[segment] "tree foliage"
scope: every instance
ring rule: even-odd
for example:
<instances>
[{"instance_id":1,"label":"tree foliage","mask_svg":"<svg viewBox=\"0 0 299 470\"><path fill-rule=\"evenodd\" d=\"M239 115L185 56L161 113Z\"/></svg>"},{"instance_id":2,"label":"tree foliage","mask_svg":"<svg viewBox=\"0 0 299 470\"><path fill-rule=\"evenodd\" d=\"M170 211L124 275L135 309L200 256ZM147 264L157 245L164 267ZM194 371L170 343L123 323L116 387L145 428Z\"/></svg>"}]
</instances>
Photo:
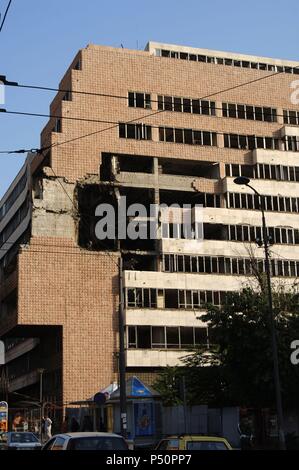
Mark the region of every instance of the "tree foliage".
<instances>
[{"instance_id":1,"label":"tree foliage","mask_svg":"<svg viewBox=\"0 0 299 470\"><path fill-rule=\"evenodd\" d=\"M275 399L273 375L273 361L270 322L267 293L265 289L258 290L250 288L246 288L241 291L228 295L225 304L220 307L207 305L207 311L201 319L209 325L209 333L213 343L218 346L212 347L208 352L201 349L186 356L182 359L186 367L176 368L170 374L170 367L167 373L163 372L158 380L158 389L163 384L160 390L168 403L175 403L181 400L178 387L169 388L169 377L173 374L171 380L179 382L181 375L185 376L188 401L190 404L211 403L221 406L230 405L261 407L269 407L275 405ZM290 345L293 340L299 340L299 307L298 294L294 291L286 292L281 288L275 291L273 295L274 312L277 337L282 394L284 406L293 406L298 405L299 378L299 366L293 365L290 360L291 351Z\"/></svg>"}]
</instances>

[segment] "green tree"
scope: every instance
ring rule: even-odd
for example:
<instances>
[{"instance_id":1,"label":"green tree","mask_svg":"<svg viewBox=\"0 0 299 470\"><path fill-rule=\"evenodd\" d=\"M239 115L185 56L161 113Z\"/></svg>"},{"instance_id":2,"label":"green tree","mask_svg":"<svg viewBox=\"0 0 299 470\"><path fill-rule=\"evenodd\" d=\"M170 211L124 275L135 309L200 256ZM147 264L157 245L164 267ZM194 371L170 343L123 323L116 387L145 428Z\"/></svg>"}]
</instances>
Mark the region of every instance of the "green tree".
<instances>
[{"instance_id":1,"label":"green tree","mask_svg":"<svg viewBox=\"0 0 299 470\"><path fill-rule=\"evenodd\" d=\"M173 374L178 380L181 375L185 375L188 403L193 404L215 404L219 406L230 405L240 405L256 407L272 407L275 403L272 350L267 294L266 289L262 288L258 291L252 288L246 288L241 291L228 295L225 304L220 307L207 304L207 310L201 319L209 325L209 333L213 343L217 345L208 351L201 349L186 355L183 359L185 367L174 369ZM299 374L299 366L292 365L290 359L291 352L290 345L293 340L299 339L299 309L298 294L294 291L286 292L281 288L273 292L274 313L276 326L283 402L284 406L298 406ZM163 372L160 378L160 384L164 382L164 391L160 390L162 397L170 393L167 387L167 379L170 375L170 369L167 373ZM178 388L172 388L170 402L175 403L180 397Z\"/></svg>"},{"instance_id":2,"label":"green tree","mask_svg":"<svg viewBox=\"0 0 299 470\"><path fill-rule=\"evenodd\" d=\"M228 295L225 303L222 307L207 306L207 312L202 319L209 324L214 341L220 349L212 353L214 360L218 359L226 385L226 398L229 402L241 405L260 407L273 406L275 401L273 374L273 363L269 313L267 293L263 288L258 292L250 288L246 288L239 292ZM294 339L299 339L299 310L298 295L294 291L286 292L281 288L273 293L274 314L277 334L280 372L283 400L285 405L295 405L299 386L299 368L291 364L290 357L291 352L290 345Z\"/></svg>"}]
</instances>

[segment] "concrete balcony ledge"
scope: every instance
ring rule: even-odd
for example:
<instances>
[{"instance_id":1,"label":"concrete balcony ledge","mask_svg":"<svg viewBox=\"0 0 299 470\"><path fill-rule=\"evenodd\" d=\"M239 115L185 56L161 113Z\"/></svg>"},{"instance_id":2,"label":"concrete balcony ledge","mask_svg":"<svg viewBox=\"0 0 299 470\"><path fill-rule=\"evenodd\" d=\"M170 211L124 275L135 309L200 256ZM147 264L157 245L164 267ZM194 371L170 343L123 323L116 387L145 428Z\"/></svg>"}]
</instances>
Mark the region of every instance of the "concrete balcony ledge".
<instances>
[{"instance_id":1,"label":"concrete balcony ledge","mask_svg":"<svg viewBox=\"0 0 299 470\"><path fill-rule=\"evenodd\" d=\"M263 259L264 255L260 248L256 244L240 241L241 242L220 240L197 240L175 239L164 239L160 240L161 253L194 255L203 256L218 256L248 258L251 249L255 257L258 258ZM277 254L273 254L273 258L282 258L299 260L299 251L297 252L294 245L287 245L277 244L273 250Z\"/></svg>"},{"instance_id":2,"label":"concrete balcony ledge","mask_svg":"<svg viewBox=\"0 0 299 470\"><path fill-rule=\"evenodd\" d=\"M183 365L181 358L191 353L191 350L177 350L149 349L151 350L143 349L131 349L126 351L127 361L127 367L163 367L170 366Z\"/></svg>"},{"instance_id":3,"label":"concrete balcony ledge","mask_svg":"<svg viewBox=\"0 0 299 470\"><path fill-rule=\"evenodd\" d=\"M9 350L5 355L5 362L8 363L12 361L18 357L34 349L39 343L39 339L37 338L30 338L18 344L14 347Z\"/></svg>"},{"instance_id":4,"label":"concrete balcony ledge","mask_svg":"<svg viewBox=\"0 0 299 470\"><path fill-rule=\"evenodd\" d=\"M207 326L200 318L205 312L204 310L196 309L197 310L174 309L161 309L155 308L151 309L133 308L127 308L125 311L125 321L126 325L139 326L137 325L147 326L145 325L154 326L178 326L201 327Z\"/></svg>"},{"instance_id":5,"label":"concrete balcony ledge","mask_svg":"<svg viewBox=\"0 0 299 470\"><path fill-rule=\"evenodd\" d=\"M224 291L237 291L254 282L254 276L247 277L242 275L232 275L203 273L182 273L174 272L174 273L150 271L124 271L124 288L145 288L162 289L199 290ZM286 287L294 285L294 277L277 277L273 279L273 285L279 285L284 284Z\"/></svg>"},{"instance_id":6,"label":"concrete balcony ledge","mask_svg":"<svg viewBox=\"0 0 299 470\"><path fill-rule=\"evenodd\" d=\"M253 160L253 164L257 163L276 164L290 166L297 166L298 160L298 152L288 151L275 150L263 149L256 149L252 151ZM287 135L298 135L299 130L298 127L285 127L281 129L287 129L287 130ZM286 133L286 132L282 132L282 138Z\"/></svg>"},{"instance_id":7,"label":"concrete balcony ledge","mask_svg":"<svg viewBox=\"0 0 299 470\"><path fill-rule=\"evenodd\" d=\"M250 225L261 226L261 212L257 210L235 209L225 208L203 208L203 222L206 223L240 225ZM299 228L299 218L297 213L274 212L266 211L266 222L269 227L278 227L276 226ZM235 188L235 192L242 187L234 184ZM298 187L296 197L299 196L299 184L295 183Z\"/></svg>"},{"instance_id":8,"label":"concrete balcony ledge","mask_svg":"<svg viewBox=\"0 0 299 470\"><path fill-rule=\"evenodd\" d=\"M161 174L157 175L150 173L142 173L124 172L122 171L116 175L116 180L117 182L127 186L140 187L149 187L153 188L158 185L160 188L167 189L175 189L179 191L194 191L194 184L197 187L203 187L205 191L210 192L219 191L219 180L215 179L200 177L175 175L169 174Z\"/></svg>"},{"instance_id":9,"label":"concrete balcony ledge","mask_svg":"<svg viewBox=\"0 0 299 470\"><path fill-rule=\"evenodd\" d=\"M288 197L298 197L299 193L299 186L298 182L288 181L281 181L261 179L254 179L254 185L255 189L264 195L270 195L274 196L276 195ZM252 190L244 185L245 186L237 186L234 182L234 177L226 177L223 182L223 192L236 193L244 193L253 194ZM281 162L277 160L276 164L281 164ZM298 155L297 157L297 163L298 161Z\"/></svg>"},{"instance_id":10,"label":"concrete balcony ledge","mask_svg":"<svg viewBox=\"0 0 299 470\"><path fill-rule=\"evenodd\" d=\"M39 375L37 371L33 371L26 374L9 381L9 392L13 392L36 383L39 381Z\"/></svg>"}]
</instances>

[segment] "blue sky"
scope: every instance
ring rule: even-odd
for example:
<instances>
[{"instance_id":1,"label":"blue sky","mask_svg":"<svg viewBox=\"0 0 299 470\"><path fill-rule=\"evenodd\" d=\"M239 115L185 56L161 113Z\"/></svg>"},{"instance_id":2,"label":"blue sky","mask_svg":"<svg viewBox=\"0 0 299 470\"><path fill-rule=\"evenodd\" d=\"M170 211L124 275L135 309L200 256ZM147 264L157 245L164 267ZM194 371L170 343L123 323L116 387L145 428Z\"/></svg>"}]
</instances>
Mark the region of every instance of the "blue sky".
<instances>
[{"instance_id":1,"label":"blue sky","mask_svg":"<svg viewBox=\"0 0 299 470\"><path fill-rule=\"evenodd\" d=\"M8 79L19 83L41 85L56 87L77 50L91 43L132 48L143 49L148 40L266 56L299 60L299 30L298 26L299 10L299 0L252 0L248 3L237 0L187 0L183 1L167 0L153 0L145 2L134 0L116 0L109 2L98 0L53 0L49 1L31 0L13 0L5 25L0 35L0 75L6 75ZM39 133L47 119L13 116L0 114L0 150L39 147ZM47 113L53 94L51 93L9 88L6 92L5 108L9 110ZM21 156L0 155L0 198L13 179L25 159ZM0 0L0 10L2 15L9 0Z\"/></svg>"}]
</instances>

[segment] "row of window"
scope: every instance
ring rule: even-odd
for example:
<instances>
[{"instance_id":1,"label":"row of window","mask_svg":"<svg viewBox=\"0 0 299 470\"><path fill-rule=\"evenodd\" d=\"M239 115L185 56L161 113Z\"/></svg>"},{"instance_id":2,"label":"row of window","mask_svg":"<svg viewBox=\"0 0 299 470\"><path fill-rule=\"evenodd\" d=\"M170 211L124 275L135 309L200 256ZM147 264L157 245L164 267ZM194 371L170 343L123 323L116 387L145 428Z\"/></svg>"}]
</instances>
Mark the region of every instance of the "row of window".
<instances>
[{"instance_id":1,"label":"row of window","mask_svg":"<svg viewBox=\"0 0 299 470\"><path fill-rule=\"evenodd\" d=\"M185 238L212 240L236 241L249 242L255 242L262 239L262 229L260 226L238 225L232 225L201 223L194 224L193 236L187 237L183 225L179 224L171 224L162 223L162 239L187 239ZM299 244L299 230L294 228L272 227L267 227L267 234L270 244Z\"/></svg>"},{"instance_id":2,"label":"row of window","mask_svg":"<svg viewBox=\"0 0 299 470\"><path fill-rule=\"evenodd\" d=\"M26 199L5 227L0 234L0 247L8 240L11 235L25 218L28 212L29 206L29 202L27 197Z\"/></svg>"},{"instance_id":3,"label":"row of window","mask_svg":"<svg viewBox=\"0 0 299 470\"><path fill-rule=\"evenodd\" d=\"M159 57L165 57L191 61L209 63L246 68L277 72L281 72L293 74L299 74L299 68L289 66L279 65L261 62L256 62L252 61L235 59L229 58L223 58L198 54L183 52L175 51L164 49L155 49L155 55Z\"/></svg>"},{"instance_id":4,"label":"row of window","mask_svg":"<svg viewBox=\"0 0 299 470\"><path fill-rule=\"evenodd\" d=\"M230 103L222 103L222 113L223 117L224 117L253 120L271 122L277 122L277 111L275 108L246 105Z\"/></svg>"},{"instance_id":5,"label":"row of window","mask_svg":"<svg viewBox=\"0 0 299 470\"><path fill-rule=\"evenodd\" d=\"M143 140L151 140L152 138L152 130L151 126L139 123L135 124L119 123L119 137L122 138L132 139Z\"/></svg>"},{"instance_id":6,"label":"row of window","mask_svg":"<svg viewBox=\"0 0 299 470\"><path fill-rule=\"evenodd\" d=\"M161 223L161 233L163 239L203 239L203 234L202 223L194 223L191 225L187 224L173 223ZM211 195L212 197L209 202L214 203L215 199L218 195ZM204 207L215 207L214 205Z\"/></svg>"},{"instance_id":7,"label":"row of window","mask_svg":"<svg viewBox=\"0 0 299 470\"><path fill-rule=\"evenodd\" d=\"M23 191L26 185L27 181L27 172L25 172L16 185L13 191L10 195L6 200L0 209L0 222L6 214Z\"/></svg>"},{"instance_id":8,"label":"row of window","mask_svg":"<svg viewBox=\"0 0 299 470\"><path fill-rule=\"evenodd\" d=\"M224 134L224 147L228 148L243 149L252 150L257 148L270 149L279 149L279 139L271 137L267 137L251 135L228 134Z\"/></svg>"},{"instance_id":9,"label":"row of window","mask_svg":"<svg viewBox=\"0 0 299 470\"><path fill-rule=\"evenodd\" d=\"M129 326L127 330L127 344L129 349L185 349L194 348L197 346L203 346L209 349L213 336L211 333L211 329L195 327L179 327L174 326L170 327L166 326Z\"/></svg>"},{"instance_id":10,"label":"row of window","mask_svg":"<svg viewBox=\"0 0 299 470\"><path fill-rule=\"evenodd\" d=\"M238 225L207 224L203 224L204 239L232 241L251 242L255 242L262 239L262 229L260 226ZM299 244L299 230L293 228L271 227L267 227L267 235L271 244Z\"/></svg>"},{"instance_id":11,"label":"row of window","mask_svg":"<svg viewBox=\"0 0 299 470\"><path fill-rule=\"evenodd\" d=\"M198 130L179 128L159 127L159 141L188 144L194 145L217 146L217 133L213 132Z\"/></svg>"},{"instance_id":12,"label":"row of window","mask_svg":"<svg viewBox=\"0 0 299 470\"><path fill-rule=\"evenodd\" d=\"M129 308L157 308L186 309L203 308L205 304L209 303L215 305L220 305L224 303L228 292L224 291L196 290L161 289L141 288L126 288L126 306Z\"/></svg>"},{"instance_id":13,"label":"row of window","mask_svg":"<svg viewBox=\"0 0 299 470\"><path fill-rule=\"evenodd\" d=\"M263 198L264 198L265 210L269 211L282 212L290 212L299 213L299 198L294 197L272 196L264 195ZM247 209L259 210L260 206L259 197L254 194L227 193L226 198L228 208Z\"/></svg>"},{"instance_id":14,"label":"row of window","mask_svg":"<svg viewBox=\"0 0 299 470\"><path fill-rule=\"evenodd\" d=\"M246 176L250 178L263 179L268 179L280 181L299 181L299 162L298 166L294 166L274 165L262 163L258 163L254 165L228 164L225 165L226 172L226 176L232 177L241 176Z\"/></svg>"},{"instance_id":15,"label":"row of window","mask_svg":"<svg viewBox=\"0 0 299 470\"><path fill-rule=\"evenodd\" d=\"M163 127L159 127L159 141L192 145L209 146L217 146L217 133L215 132L181 128ZM228 148L245 149L252 150L258 148L279 150L279 138L250 135L224 134L224 147ZM119 123L119 137L124 138L140 140L152 140L152 126L140 123L136 124ZM283 142L286 151L299 151L299 140L294 136L287 136Z\"/></svg>"},{"instance_id":16,"label":"row of window","mask_svg":"<svg viewBox=\"0 0 299 470\"><path fill-rule=\"evenodd\" d=\"M265 272L265 263L264 259L237 258L233 257L213 256L193 256L187 255L165 254L163 257L163 270L167 272L207 273L234 275L252 275L258 272ZM284 260L270 259L272 276L277 276L294 277L299 276L299 261L293 260Z\"/></svg>"},{"instance_id":17,"label":"row of window","mask_svg":"<svg viewBox=\"0 0 299 470\"><path fill-rule=\"evenodd\" d=\"M171 96L159 95L158 98L158 110L169 111L182 112L195 114L210 115L216 116L216 103L213 101L194 99L178 97Z\"/></svg>"},{"instance_id":18,"label":"row of window","mask_svg":"<svg viewBox=\"0 0 299 470\"><path fill-rule=\"evenodd\" d=\"M165 111L172 111L214 116L216 115L216 105L215 101L195 99L165 95L158 95L158 109ZM222 116L232 118L272 122L277 122L277 109L271 107L232 103L222 103ZM147 109L151 109L151 94L142 92L128 92L128 106ZM299 125L299 111L287 110L283 110L283 120L285 124L290 124ZM63 99L70 99L67 94Z\"/></svg>"},{"instance_id":19,"label":"row of window","mask_svg":"<svg viewBox=\"0 0 299 470\"><path fill-rule=\"evenodd\" d=\"M231 148L252 150L257 148L277 150L279 149L279 142L282 142L285 151L293 151L295 152L299 151L299 139L295 136L287 136L283 139L269 137L250 135L228 134L224 134L224 147Z\"/></svg>"},{"instance_id":20,"label":"row of window","mask_svg":"<svg viewBox=\"0 0 299 470\"><path fill-rule=\"evenodd\" d=\"M283 110L283 119L285 124L298 125L299 125L299 112L297 111L287 110Z\"/></svg>"}]
</instances>

